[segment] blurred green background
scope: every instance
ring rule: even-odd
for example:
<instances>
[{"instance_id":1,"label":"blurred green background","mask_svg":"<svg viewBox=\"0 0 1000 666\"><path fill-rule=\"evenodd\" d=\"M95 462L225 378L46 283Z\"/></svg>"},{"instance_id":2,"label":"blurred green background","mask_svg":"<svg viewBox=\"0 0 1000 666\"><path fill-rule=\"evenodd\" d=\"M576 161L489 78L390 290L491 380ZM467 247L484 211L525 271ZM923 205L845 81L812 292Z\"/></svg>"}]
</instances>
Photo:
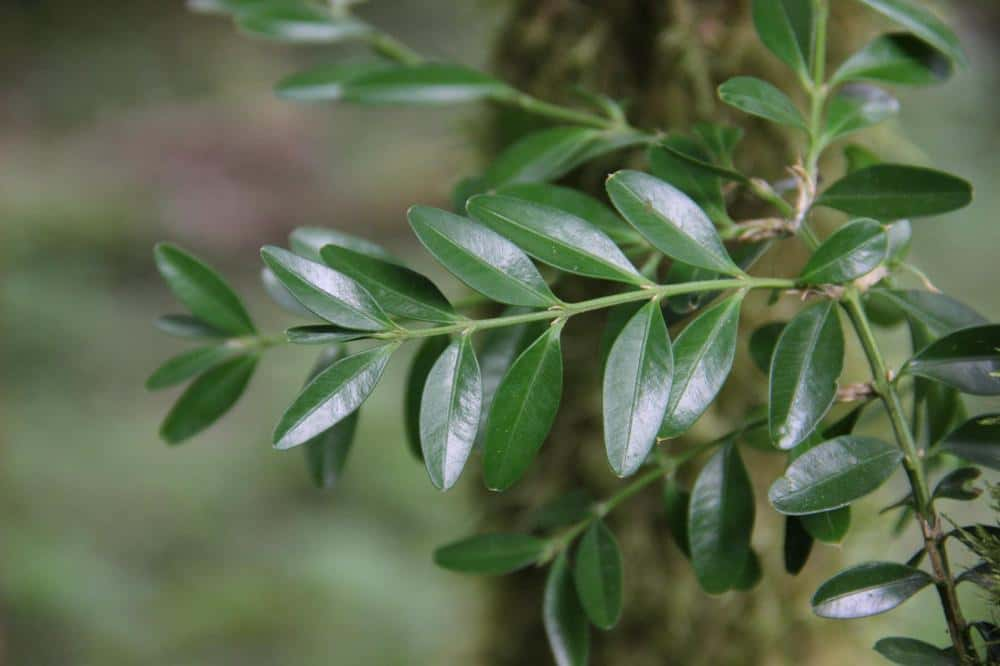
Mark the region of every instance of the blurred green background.
<instances>
[{"instance_id":1,"label":"blurred green background","mask_svg":"<svg viewBox=\"0 0 1000 666\"><path fill-rule=\"evenodd\" d=\"M403 213L412 202L444 205L455 179L476 169L477 107L454 111L378 110L293 105L273 99L269 87L276 78L344 49L289 49L240 37L225 20L186 13L180 1L148 0L6 0L0 7L0 300L3 394L0 421L0 664L472 664L483 594L478 582L435 570L429 557L433 546L476 529L473 475L446 497L434 491L402 442L400 407L405 361L397 359L363 414L346 481L334 493L313 490L298 452L278 453L269 448L270 428L298 388L313 359L297 349L270 352L248 393L224 423L179 449L167 449L155 435L171 396L145 393L141 385L153 367L183 346L153 331L154 316L177 309L152 268L151 246L158 239L170 239L206 258L235 282L264 330L279 330L291 321L262 295L257 247L278 242L296 225L327 225L372 238L440 277L406 232ZM997 274L1000 120L995 111L1000 31L993 2L954 2L974 65L946 87L904 93L901 127L913 144L874 134L869 143L886 156L963 173L977 185L977 203L961 215L917 223L914 258L944 287L994 319L1000 314ZM362 13L429 53L478 65L485 62L502 3L431 0L369 2ZM886 556L885 524L871 519L846 541L849 560ZM939 633L936 607L917 602L886 622ZM902 554L913 545L905 539L890 546ZM899 492L889 488L867 508Z\"/></svg>"}]
</instances>

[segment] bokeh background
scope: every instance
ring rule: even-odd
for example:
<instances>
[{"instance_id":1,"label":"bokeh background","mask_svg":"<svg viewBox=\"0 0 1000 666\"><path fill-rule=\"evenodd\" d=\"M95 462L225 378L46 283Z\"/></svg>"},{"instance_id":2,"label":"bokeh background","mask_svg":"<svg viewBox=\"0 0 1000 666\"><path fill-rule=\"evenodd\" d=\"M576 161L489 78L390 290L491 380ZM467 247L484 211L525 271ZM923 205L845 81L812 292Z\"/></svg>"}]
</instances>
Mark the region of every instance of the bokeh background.
<instances>
[{"instance_id":1,"label":"bokeh background","mask_svg":"<svg viewBox=\"0 0 1000 666\"><path fill-rule=\"evenodd\" d=\"M156 429L173 396L145 393L142 381L159 362L184 347L151 328L156 315L176 309L152 266L154 241L169 238L206 258L237 284L263 329L279 330L290 322L258 287L259 245L281 242L294 225L327 225L372 238L440 277L406 232L404 210L414 202L445 206L453 182L477 168L477 107L433 112L294 105L274 99L269 88L278 77L346 49L292 49L239 37L226 20L187 13L180 0L4 0L0 5L0 495L0 664L469 664L480 626L480 583L436 570L429 559L433 546L473 531L479 518L471 474L447 497L434 491L403 443L400 406L405 361L397 359L363 415L347 478L334 493L313 490L298 452L277 453L268 446L270 430L312 363L311 355L289 348L270 352L247 394L220 426L175 450L157 441ZM956 0L951 4L974 65L944 87L902 93L901 141L873 135L870 144L887 156L956 171L977 185L977 202L959 215L917 223L913 257L945 288L995 320L1000 314L998 286L1000 119L994 107L1000 74L1000 14L991 0ZM485 61L504 3L451 0L371 1L361 12L429 53L478 65ZM844 546L851 561L909 551L911 542L890 540L885 522L861 521ZM939 630L935 601L928 596L884 620L913 634ZM843 639L870 643L884 628L874 624ZM825 557L815 578L833 573L838 557ZM899 491L891 488L868 503L872 509Z\"/></svg>"}]
</instances>

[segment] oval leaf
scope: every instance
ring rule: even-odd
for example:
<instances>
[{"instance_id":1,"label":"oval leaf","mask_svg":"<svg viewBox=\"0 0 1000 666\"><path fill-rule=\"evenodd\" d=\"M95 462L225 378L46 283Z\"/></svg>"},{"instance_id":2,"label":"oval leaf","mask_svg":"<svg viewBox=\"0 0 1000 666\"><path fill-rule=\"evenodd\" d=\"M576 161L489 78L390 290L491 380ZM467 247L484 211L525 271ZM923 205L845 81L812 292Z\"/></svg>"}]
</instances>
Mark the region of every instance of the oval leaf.
<instances>
[{"instance_id":1,"label":"oval leaf","mask_svg":"<svg viewBox=\"0 0 1000 666\"><path fill-rule=\"evenodd\" d=\"M939 50L957 64L963 66L967 66L967 58L961 47L959 39L946 25L925 9L916 6L907 0L860 0L866 5L891 19Z\"/></svg>"},{"instance_id":2,"label":"oval leaf","mask_svg":"<svg viewBox=\"0 0 1000 666\"><path fill-rule=\"evenodd\" d=\"M838 544L844 539L850 527L851 519L851 510L848 505L835 510L800 516L803 525L807 532L815 539L821 542L831 544Z\"/></svg>"},{"instance_id":3,"label":"oval leaf","mask_svg":"<svg viewBox=\"0 0 1000 666\"><path fill-rule=\"evenodd\" d=\"M609 528L601 520L595 520L582 538L576 550L576 559L574 571L574 579L579 600L591 622L601 629L611 629L618 621L622 608L622 591L623 587L622 560L617 541Z\"/></svg>"},{"instance_id":4,"label":"oval leaf","mask_svg":"<svg viewBox=\"0 0 1000 666\"><path fill-rule=\"evenodd\" d=\"M308 102L337 100L341 98L346 84L359 77L388 67L384 62L353 62L322 65L284 78L275 86L275 92L278 97L291 100Z\"/></svg>"},{"instance_id":5,"label":"oval leaf","mask_svg":"<svg viewBox=\"0 0 1000 666\"><path fill-rule=\"evenodd\" d=\"M601 132L594 129L573 126L550 128L528 134L516 141L500 153L483 175L480 185L481 191L516 183L546 182L560 178L576 166L579 157L596 139Z\"/></svg>"},{"instance_id":6,"label":"oval leaf","mask_svg":"<svg viewBox=\"0 0 1000 666\"><path fill-rule=\"evenodd\" d=\"M236 349L223 345L195 349L171 358L159 367L147 380L146 385L147 390L157 390L171 387L181 383L221 363L236 353Z\"/></svg>"},{"instance_id":7,"label":"oval leaf","mask_svg":"<svg viewBox=\"0 0 1000 666\"><path fill-rule=\"evenodd\" d=\"M625 218L632 225L658 249L673 258L692 265L732 275L743 274L727 253L710 219L689 197L676 188L657 178L640 172L627 170L617 172L608 179L606 187L613 204Z\"/></svg>"},{"instance_id":8,"label":"oval leaf","mask_svg":"<svg viewBox=\"0 0 1000 666\"><path fill-rule=\"evenodd\" d=\"M287 341L293 344L312 345L326 345L346 342L361 339L368 337L368 332L348 329L333 325L306 325L286 329L285 334Z\"/></svg>"},{"instance_id":9,"label":"oval leaf","mask_svg":"<svg viewBox=\"0 0 1000 666\"><path fill-rule=\"evenodd\" d=\"M1000 395L1000 325L987 325L958 330L934 342L914 356L904 367L904 371L916 376L928 378L969 394L980 395Z\"/></svg>"},{"instance_id":10,"label":"oval leaf","mask_svg":"<svg viewBox=\"0 0 1000 666\"><path fill-rule=\"evenodd\" d=\"M590 635L587 617L579 602L566 552L564 551L556 558L551 567L546 581L543 604L543 621L549 645L557 666L586 666L589 658Z\"/></svg>"},{"instance_id":11,"label":"oval leaf","mask_svg":"<svg viewBox=\"0 0 1000 666\"><path fill-rule=\"evenodd\" d=\"M870 616L886 612L896 607L931 583L932 579L927 573L906 565L890 562L871 562L842 571L821 585L812 599L813 610L819 616L832 619L850 619Z\"/></svg>"},{"instance_id":12,"label":"oval leaf","mask_svg":"<svg viewBox=\"0 0 1000 666\"><path fill-rule=\"evenodd\" d=\"M701 144L687 137L672 134L658 145L650 148L648 154L651 173L656 177L672 185L688 196L696 205L700 207L712 222L723 225L733 223L727 211L725 198L722 191L722 177L693 164L702 163L711 158Z\"/></svg>"},{"instance_id":13,"label":"oval leaf","mask_svg":"<svg viewBox=\"0 0 1000 666\"><path fill-rule=\"evenodd\" d=\"M840 228L820 245L812 255L804 268L800 279L806 284L838 284L847 282L868 274L886 259L888 248L888 238L883 227L879 222L869 219L859 219L851 222Z\"/></svg>"},{"instance_id":14,"label":"oval leaf","mask_svg":"<svg viewBox=\"0 0 1000 666\"><path fill-rule=\"evenodd\" d=\"M356 431L360 412L356 410L325 432L312 439L302 447L310 477L317 488L324 489L333 489L341 478ZM317 363L310 380L343 356L343 347L335 346L323 353Z\"/></svg>"},{"instance_id":15,"label":"oval leaf","mask_svg":"<svg viewBox=\"0 0 1000 666\"><path fill-rule=\"evenodd\" d=\"M909 666L961 666L961 662L955 655L953 649L942 649L916 639L903 637L890 637L879 640L874 647L875 651L893 663Z\"/></svg>"},{"instance_id":16,"label":"oval leaf","mask_svg":"<svg viewBox=\"0 0 1000 666\"><path fill-rule=\"evenodd\" d=\"M406 390L404 396L404 425L410 450L416 458L422 460L423 456L420 432L420 414L422 399L429 373L439 357L449 345L449 339L443 335L425 338L418 348L412 360L406 381Z\"/></svg>"},{"instance_id":17,"label":"oval leaf","mask_svg":"<svg viewBox=\"0 0 1000 666\"><path fill-rule=\"evenodd\" d=\"M795 516L787 516L785 520L785 526L783 548L785 570L792 575L796 575L801 572L807 562L814 543L814 538L806 529L801 517Z\"/></svg>"},{"instance_id":18,"label":"oval leaf","mask_svg":"<svg viewBox=\"0 0 1000 666\"><path fill-rule=\"evenodd\" d=\"M754 25L762 43L780 59L804 78L809 77L814 19L811 3L798 0L754 0L752 7Z\"/></svg>"},{"instance_id":19,"label":"oval leaf","mask_svg":"<svg viewBox=\"0 0 1000 666\"><path fill-rule=\"evenodd\" d=\"M673 369L672 352L667 330L658 301L651 301L640 309L628 322L613 344L605 367L603 385L603 408L605 441L608 458L612 468L618 476L623 477L633 474L643 464L654 444L670 397Z\"/></svg>"},{"instance_id":20,"label":"oval leaf","mask_svg":"<svg viewBox=\"0 0 1000 666\"><path fill-rule=\"evenodd\" d=\"M178 444L196 435L214 423L230 409L244 392L255 369L257 360L256 356L240 356L215 367L201 375L185 390L166 417L160 428L160 435L169 444Z\"/></svg>"},{"instance_id":21,"label":"oval leaf","mask_svg":"<svg viewBox=\"0 0 1000 666\"><path fill-rule=\"evenodd\" d=\"M458 572L489 575L506 574L530 566L538 561L545 549L545 542L534 537L520 534L497 533L473 536L438 548L434 553L434 561L439 567Z\"/></svg>"},{"instance_id":22,"label":"oval leaf","mask_svg":"<svg viewBox=\"0 0 1000 666\"><path fill-rule=\"evenodd\" d=\"M874 126L896 115L900 109L898 100L883 90L866 84L852 84L844 89L831 100L827 112L827 118L822 140L826 144L849 134Z\"/></svg>"},{"instance_id":23,"label":"oval leaf","mask_svg":"<svg viewBox=\"0 0 1000 666\"><path fill-rule=\"evenodd\" d=\"M341 95L344 100L358 103L376 105L408 104L429 105L450 104L505 97L511 94L511 89L505 84L481 72L458 65L434 63L394 66L363 74L344 83Z\"/></svg>"},{"instance_id":24,"label":"oval leaf","mask_svg":"<svg viewBox=\"0 0 1000 666\"><path fill-rule=\"evenodd\" d=\"M183 314L174 314L158 317L154 323L155 327L166 334L176 337L187 338L222 338L227 337L226 332L212 326L196 317Z\"/></svg>"},{"instance_id":25,"label":"oval leaf","mask_svg":"<svg viewBox=\"0 0 1000 666\"><path fill-rule=\"evenodd\" d=\"M793 448L807 438L816 428L836 399L837 382L843 366L844 348L843 335L834 302L824 301L804 309L786 326L779 338L771 361L769 383L769 429L772 440L779 448L786 450Z\"/></svg>"},{"instance_id":26,"label":"oval leaf","mask_svg":"<svg viewBox=\"0 0 1000 666\"><path fill-rule=\"evenodd\" d=\"M937 337L965 328L987 324L987 320L975 310L944 294L916 290L874 289L869 294L869 299L883 301L901 311L907 316L926 326L930 333Z\"/></svg>"},{"instance_id":27,"label":"oval leaf","mask_svg":"<svg viewBox=\"0 0 1000 666\"><path fill-rule=\"evenodd\" d=\"M729 79L718 88L719 97L725 103L751 115L757 116L776 123L806 130L805 122L799 110L786 94L768 82L752 77L740 76Z\"/></svg>"},{"instance_id":28,"label":"oval leaf","mask_svg":"<svg viewBox=\"0 0 1000 666\"><path fill-rule=\"evenodd\" d=\"M248 34L278 41L296 43L331 43L364 37L372 31L367 24L349 17L333 18L330 13L313 7L288 4L265 5L257 10L243 13L237 17L237 25Z\"/></svg>"},{"instance_id":29,"label":"oval leaf","mask_svg":"<svg viewBox=\"0 0 1000 666\"><path fill-rule=\"evenodd\" d=\"M833 77L833 85L851 81L868 80L900 85L926 85L940 82L951 77L953 64L938 51L922 40L909 33L896 33L879 36L842 64Z\"/></svg>"},{"instance_id":30,"label":"oval leaf","mask_svg":"<svg viewBox=\"0 0 1000 666\"><path fill-rule=\"evenodd\" d=\"M820 196L815 204L833 208L858 216L886 220L892 220L937 215L963 208L972 201L972 189L969 183L952 175L926 168L891 164L878 164L851 173L835 183Z\"/></svg>"},{"instance_id":31,"label":"oval leaf","mask_svg":"<svg viewBox=\"0 0 1000 666\"><path fill-rule=\"evenodd\" d=\"M408 215L411 226L425 248L449 271L472 288L496 301L513 305L545 308L559 303L530 259L514 244L493 231L471 220L434 208L417 206L410 209Z\"/></svg>"},{"instance_id":32,"label":"oval leaf","mask_svg":"<svg viewBox=\"0 0 1000 666\"><path fill-rule=\"evenodd\" d=\"M379 245L368 240L332 229L317 227L298 227L289 234L289 247L297 254L304 258L322 264L321 250L328 245L333 245L349 249L367 256L393 263L399 264L400 262Z\"/></svg>"},{"instance_id":33,"label":"oval leaf","mask_svg":"<svg viewBox=\"0 0 1000 666\"><path fill-rule=\"evenodd\" d=\"M787 322L770 322L759 327L752 333L748 344L750 357L756 367L763 373L769 373L773 356L779 337L787 325Z\"/></svg>"},{"instance_id":34,"label":"oval leaf","mask_svg":"<svg viewBox=\"0 0 1000 666\"><path fill-rule=\"evenodd\" d=\"M957 456L965 460L996 470L1000 470L1000 414L985 414L973 418L967 421L945 437L941 443L938 450Z\"/></svg>"}]
</instances>

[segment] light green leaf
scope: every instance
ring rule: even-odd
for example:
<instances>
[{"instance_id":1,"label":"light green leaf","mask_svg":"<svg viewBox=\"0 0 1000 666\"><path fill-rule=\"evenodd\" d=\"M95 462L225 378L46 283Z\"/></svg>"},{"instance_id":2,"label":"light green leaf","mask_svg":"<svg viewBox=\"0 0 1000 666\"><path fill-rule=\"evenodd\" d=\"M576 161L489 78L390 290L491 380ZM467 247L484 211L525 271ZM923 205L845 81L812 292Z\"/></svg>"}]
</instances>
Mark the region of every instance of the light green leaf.
<instances>
[{"instance_id":1,"label":"light green leaf","mask_svg":"<svg viewBox=\"0 0 1000 666\"><path fill-rule=\"evenodd\" d=\"M718 93L721 101L746 113L780 124L806 130L805 122L799 110L785 93L766 81L752 77L740 76L728 80L719 87Z\"/></svg>"},{"instance_id":2,"label":"light green leaf","mask_svg":"<svg viewBox=\"0 0 1000 666\"><path fill-rule=\"evenodd\" d=\"M966 206L972 201L972 189L969 183L952 175L926 168L891 164L878 164L852 173L837 181L819 197L816 204L833 208L858 216L886 220L894 220L943 214Z\"/></svg>"},{"instance_id":3,"label":"light green leaf","mask_svg":"<svg viewBox=\"0 0 1000 666\"><path fill-rule=\"evenodd\" d=\"M182 314L172 314L159 317L154 323L155 327L166 334L176 337L201 339L208 338L223 338L228 337L226 333L193 316Z\"/></svg>"},{"instance_id":4,"label":"light green leaf","mask_svg":"<svg viewBox=\"0 0 1000 666\"><path fill-rule=\"evenodd\" d=\"M286 311L300 318L315 319L314 313L307 309L295 298L275 275L273 271L266 266L262 266L260 274L261 283L271 300Z\"/></svg>"},{"instance_id":5,"label":"light green leaf","mask_svg":"<svg viewBox=\"0 0 1000 666\"><path fill-rule=\"evenodd\" d=\"M181 354L170 359L160 366L147 380L146 385L147 390L156 390L168 388L181 383L209 369L218 365L238 352L235 347L224 345L198 348Z\"/></svg>"},{"instance_id":6,"label":"light green leaf","mask_svg":"<svg viewBox=\"0 0 1000 666\"><path fill-rule=\"evenodd\" d=\"M909 33L896 33L879 36L842 64L832 78L832 86L851 81L866 80L901 85L927 85L940 82L951 77L953 64L937 50L922 40Z\"/></svg>"},{"instance_id":7,"label":"light green leaf","mask_svg":"<svg viewBox=\"0 0 1000 666\"><path fill-rule=\"evenodd\" d=\"M960 66L967 66L968 61L957 36L942 22L927 10L917 6L908 0L860 0L863 4L888 17L936 48Z\"/></svg>"},{"instance_id":8,"label":"light green leaf","mask_svg":"<svg viewBox=\"0 0 1000 666\"><path fill-rule=\"evenodd\" d=\"M275 93L280 98L304 102L333 101L342 99L345 86L351 81L367 74L384 69L388 66L384 61L364 61L321 65L283 78L275 87Z\"/></svg>"},{"instance_id":9,"label":"light green leaf","mask_svg":"<svg viewBox=\"0 0 1000 666\"><path fill-rule=\"evenodd\" d=\"M842 284L863 276L875 269L886 259L888 250L888 237L883 227L879 222L869 219L854 220L840 228L820 245L812 255L803 270L800 280L807 284Z\"/></svg>"},{"instance_id":10,"label":"light green leaf","mask_svg":"<svg viewBox=\"0 0 1000 666\"><path fill-rule=\"evenodd\" d=\"M503 98L510 95L512 91L507 85L479 71L458 65L437 63L425 63L413 65L398 65L363 74L345 81L340 95L343 100L369 105L442 105Z\"/></svg>"},{"instance_id":11,"label":"light green leaf","mask_svg":"<svg viewBox=\"0 0 1000 666\"><path fill-rule=\"evenodd\" d=\"M815 28L811 2L800 0L754 0L752 7L754 25L762 43L781 60L798 73L801 78L808 79L809 75L812 50L812 38Z\"/></svg>"},{"instance_id":12,"label":"light green leaf","mask_svg":"<svg viewBox=\"0 0 1000 666\"><path fill-rule=\"evenodd\" d=\"M546 581L543 604L543 621L548 641L556 666L586 666L589 658L590 644L589 626L586 615L578 599L567 554L564 550L552 564Z\"/></svg>"},{"instance_id":13,"label":"light green leaf","mask_svg":"<svg viewBox=\"0 0 1000 666\"><path fill-rule=\"evenodd\" d=\"M931 577L923 571L901 564L890 562L870 562L842 571L821 585L812 599L813 610L819 616L832 619L850 619L870 616L886 612L896 607L933 582Z\"/></svg>"},{"instance_id":14,"label":"light green leaf","mask_svg":"<svg viewBox=\"0 0 1000 666\"><path fill-rule=\"evenodd\" d=\"M904 372L936 381L968 394L981 395L1000 395L1000 325L984 325L956 331L932 343L910 359L903 368Z\"/></svg>"},{"instance_id":15,"label":"light green leaf","mask_svg":"<svg viewBox=\"0 0 1000 666\"><path fill-rule=\"evenodd\" d=\"M526 535L510 533L497 533L473 536L438 548L434 553L434 560L437 565L448 570L466 573L489 575L502 575L530 566L538 561L544 552L546 544L542 540Z\"/></svg>"},{"instance_id":16,"label":"light green leaf","mask_svg":"<svg viewBox=\"0 0 1000 666\"><path fill-rule=\"evenodd\" d=\"M616 624L621 614L623 581L622 560L617 541L609 528L600 520L595 520L584 534L576 550L574 574L576 589L580 602L591 622L601 629L608 630Z\"/></svg>"},{"instance_id":17,"label":"light green leaf","mask_svg":"<svg viewBox=\"0 0 1000 666\"><path fill-rule=\"evenodd\" d=\"M237 25L245 32L252 35L283 42L302 43L333 43L351 39L363 38L371 32L371 28L366 24L350 17L334 18L327 12L314 7L280 4L276 5L263 5L260 9L241 12L237 17Z\"/></svg>"},{"instance_id":18,"label":"light green leaf","mask_svg":"<svg viewBox=\"0 0 1000 666\"><path fill-rule=\"evenodd\" d=\"M166 417L160 428L160 435L169 444L178 444L201 432L222 417L236 402L243 393L256 367L257 356L240 356L215 367L202 374L185 390Z\"/></svg>"},{"instance_id":19,"label":"light green leaf","mask_svg":"<svg viewBox=\"0 0 1000 666\"><path fill-rule=\"evenodd\" d=\"M866 84L853 84L846 87L831 100L827 112L826 126L823 133L822 141L826 144L854 132L874 126L897 115L899 108L898 100L883 90Z\"/></svg>"}]
</instances>

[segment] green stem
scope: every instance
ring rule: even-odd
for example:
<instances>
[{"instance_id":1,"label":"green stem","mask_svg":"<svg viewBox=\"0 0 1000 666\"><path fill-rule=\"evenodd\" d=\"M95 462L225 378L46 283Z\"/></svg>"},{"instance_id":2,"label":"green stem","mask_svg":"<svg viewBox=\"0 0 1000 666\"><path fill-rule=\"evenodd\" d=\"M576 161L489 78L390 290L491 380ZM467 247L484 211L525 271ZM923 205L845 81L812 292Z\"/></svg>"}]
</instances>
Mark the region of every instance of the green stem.
<instances>
[{"instance_id":1,"label":"green stem","mask_svg":"<svg viewBox=\"0 0 1000 666\"><path fill-rule=\"evenodd\" d=\"M593 127L601 129L633 129L628 125L597 114L558 105L540 100L526 93L515 91L512 95L498 99L497 101L519 108L530 113L573 124Z\"/></svg>"},{"instance_id":2,"label":"green stem","mask_svg":"<svg viewBox=\"0 0 1000 666\"><path fill-rule=\"evenodd\" d=\"M415 65L425 62L425 58L420 54L385 32L373 29L369 37L369 44L375 52L401 64L408 65Z\"/></svg>"}]
</instances>

